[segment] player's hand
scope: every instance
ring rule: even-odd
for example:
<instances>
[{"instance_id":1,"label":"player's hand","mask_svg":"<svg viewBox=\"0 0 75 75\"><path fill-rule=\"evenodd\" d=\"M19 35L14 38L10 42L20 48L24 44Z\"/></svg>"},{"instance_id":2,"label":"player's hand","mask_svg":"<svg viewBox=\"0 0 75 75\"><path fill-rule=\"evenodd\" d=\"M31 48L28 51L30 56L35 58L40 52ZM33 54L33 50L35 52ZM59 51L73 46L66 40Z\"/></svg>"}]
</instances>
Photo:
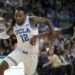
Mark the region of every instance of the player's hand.
<instances>
[{"instance_id":1,"label":"player's hand","mask_svg":"<svg viewBox=\"0 0 75 75\"><path fill-rule=\"evenodd\" d=\"M36 37L32 37L30 40L30 44L33 45L37 44L36 43Z\"/></svg>"},{"instance_id":2,"label":"player's hand","mask_svg":"<svg viewBox=\"0 0 75 75\"><path fill-rule=\"evenodd\" d=\"M56 30L58 31L53 31L50 36L51 39L54 39L58 36L62 34L61 30Z\"/></svg>"}]
</instances>

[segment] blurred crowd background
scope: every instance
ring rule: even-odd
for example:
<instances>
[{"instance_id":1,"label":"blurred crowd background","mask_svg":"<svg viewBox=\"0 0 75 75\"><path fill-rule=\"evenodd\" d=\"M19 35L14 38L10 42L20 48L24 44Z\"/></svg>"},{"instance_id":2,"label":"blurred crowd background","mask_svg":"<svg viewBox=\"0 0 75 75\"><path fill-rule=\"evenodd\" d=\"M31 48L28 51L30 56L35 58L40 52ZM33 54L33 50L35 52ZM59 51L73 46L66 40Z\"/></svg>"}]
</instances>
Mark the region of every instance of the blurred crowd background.
<instances>
[{"instance_id":1,"label":"blurred crowd background","mask_svg":"<svg viewBox=\"0 0 75 75\"><path fill-rule=\"evenodd\" d=\"M75 1L73 0L0 0L0 29L1 27L1 23L4 23L7 28L9 27L12 21L13 17L13 13L16 6L21 5L25 6L30 16L34 16L32 15L46 17L50 19L55 27L61 28L63 30L64 34L58 36L54 36L48 37L49 36L40 37L40 43L39 50L40 48L39 60L37 68L37 71L39 75L75 75L75 37L73 37L75 34L74 35L75 26L74 28L75 24ZM0 41L0 54L2 57L2 55L6 56L14 50L17 42L15 35L13 35L9 37L11 38L9 39L3 40L2 38ZM38 24L39 29L39 33L46 31L48 31L48 27L44 25L43 27L43 25L39 26Z\"/></svg>"}]
</instances>

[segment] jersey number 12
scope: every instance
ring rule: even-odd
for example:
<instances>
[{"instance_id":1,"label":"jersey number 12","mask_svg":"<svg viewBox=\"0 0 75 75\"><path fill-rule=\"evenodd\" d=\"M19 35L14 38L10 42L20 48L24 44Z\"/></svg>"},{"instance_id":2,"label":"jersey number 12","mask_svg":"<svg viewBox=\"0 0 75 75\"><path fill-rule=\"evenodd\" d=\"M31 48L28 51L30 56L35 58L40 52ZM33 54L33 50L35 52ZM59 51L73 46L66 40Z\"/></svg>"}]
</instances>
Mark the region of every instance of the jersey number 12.
<instances>
[{"instance_id":1,"label":"jersey number 12","mask_svg":"<svg viewBox=\"0 0 75 75\"><path fill-rule=\"evenodd\" d=\"M24 42L25 42L29 40L28 35L26 34L22 34L24 35L20 35L23 43Z\"/></svg>"}]
</instances>

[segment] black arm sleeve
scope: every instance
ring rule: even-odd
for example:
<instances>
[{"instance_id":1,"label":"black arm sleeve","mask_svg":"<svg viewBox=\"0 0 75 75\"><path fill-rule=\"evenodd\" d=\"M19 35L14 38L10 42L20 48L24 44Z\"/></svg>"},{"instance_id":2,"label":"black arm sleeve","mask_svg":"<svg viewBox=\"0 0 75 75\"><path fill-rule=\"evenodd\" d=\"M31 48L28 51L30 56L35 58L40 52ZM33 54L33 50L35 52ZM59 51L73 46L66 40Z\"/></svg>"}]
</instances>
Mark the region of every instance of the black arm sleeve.
<instances>
[{"instance_id":1,"label":"black arm sleeve","mask_svg":"<svg viewBox=\"0 0 75 75\"><path fill-rule=\"evenodd\" d=\"M73 26L70 27L62 30L61 29L62 34L68 34L72 36L73 36L74 32Z\"/></svg>"}]
</instances>

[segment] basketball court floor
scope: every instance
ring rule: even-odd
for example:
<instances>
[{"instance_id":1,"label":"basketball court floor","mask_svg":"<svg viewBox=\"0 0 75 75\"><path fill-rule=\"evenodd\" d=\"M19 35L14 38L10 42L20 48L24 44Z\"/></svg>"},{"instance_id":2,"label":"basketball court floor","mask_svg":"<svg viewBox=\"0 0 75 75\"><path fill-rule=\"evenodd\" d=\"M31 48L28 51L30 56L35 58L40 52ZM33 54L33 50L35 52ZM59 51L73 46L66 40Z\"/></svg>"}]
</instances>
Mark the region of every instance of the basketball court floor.
<instances>
[{"instance_id":1,"label":"basketball court floor","mask_svg":"<svg viewBox=\"0 0 75 75\"><path fill-rule=\"evenodd\" d=\"M14 66L9 69L5 71L4 75L26 75L24 73L24 69L22 61L18 66ZM0 61L0 63L4 60L1 58Z\"/></svg>"}]
</instances>

